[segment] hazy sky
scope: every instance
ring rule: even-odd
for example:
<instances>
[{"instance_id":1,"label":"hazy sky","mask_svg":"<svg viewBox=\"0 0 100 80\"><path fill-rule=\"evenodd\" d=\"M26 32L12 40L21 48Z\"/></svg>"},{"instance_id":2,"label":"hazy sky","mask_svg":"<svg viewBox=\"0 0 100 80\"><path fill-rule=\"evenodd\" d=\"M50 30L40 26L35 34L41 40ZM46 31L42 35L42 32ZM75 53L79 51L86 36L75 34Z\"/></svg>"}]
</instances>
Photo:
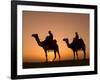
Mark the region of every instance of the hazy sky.
<instances>
[{"instance_id":1,"label":"hazy sky","mask_svg":"<svg viewBox=\"0 0 100 80\"><path fill-rule=\"evenodd\" d=\"M45 54L43 48L39 46L38 45L35 39L31 36L34 32L35 35L36 33L38 34L41 41L43 41L46 37L48 35L48 31L51 30L54 36L54 40L55 38L57 41L58 46L59 44L59 49L61 57L61 60L65 60L72 59L73 57L73 53L71 49L67 47L66 43L63 40L63 38L68 38L70 43L72 42L74 35L75 37L75 32L78 32L80 37L83 39L86 45L86 47L87 59L89 56L89 34L90 36L89 28L90 24L89 26L89 14L84 14L80 13L82 14L76 13L64 13L48 12L43 12L27 11L23 11L23 58L24 62L32 62L45 61ZM54 58L54 56L53 52L49 52L48 55L48 59L50 60ZM83 52L79 51L79 55L80 59L83 58ZM58 60L58 56L57 54L57 59L55 60Z\"/></svg>"}]
</instances>

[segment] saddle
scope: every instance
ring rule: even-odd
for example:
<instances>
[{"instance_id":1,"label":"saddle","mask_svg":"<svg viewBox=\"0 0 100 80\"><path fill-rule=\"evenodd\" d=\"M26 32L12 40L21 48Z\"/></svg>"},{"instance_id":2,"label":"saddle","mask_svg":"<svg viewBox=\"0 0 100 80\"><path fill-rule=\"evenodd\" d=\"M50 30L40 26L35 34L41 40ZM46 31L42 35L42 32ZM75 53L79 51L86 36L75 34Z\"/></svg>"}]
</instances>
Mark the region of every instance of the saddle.
<instances>
[{"instance_id":1,"label":"saddle","mask_svg":"<svg viewBox=\"0 0 100 80\"><path fill-rule=\"evenodd\" d=\"M51 46L56 43L56 40L52 40L50 36L47 36L45 40L44 41L46 45L51 45Z\"/></svg>"},{"instance_id":2,"label":"saddle","mask_svg":"<svg viewBox=\"0 0 100 80\"><path fill-rule=\"evenodd\" d=\"M74 39L72 43L74 45L76 45L76 47L80 47L82 43L84 47L85 46L84 42L82 38L78 39Z\"/></svg>"}]
</instances>

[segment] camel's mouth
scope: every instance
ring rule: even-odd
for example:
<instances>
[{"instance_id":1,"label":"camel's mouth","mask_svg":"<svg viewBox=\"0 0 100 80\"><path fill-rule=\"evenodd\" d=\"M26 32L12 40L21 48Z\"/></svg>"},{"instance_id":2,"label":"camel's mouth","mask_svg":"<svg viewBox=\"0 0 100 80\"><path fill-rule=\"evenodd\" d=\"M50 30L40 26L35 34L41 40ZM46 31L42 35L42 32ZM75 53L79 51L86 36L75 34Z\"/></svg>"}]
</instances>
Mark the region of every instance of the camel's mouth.
<instances>
[{"instance_id":1,"label":"camel's mouth","mask_svg":"<svg viewBox=\"0 0 100 80\"><path fill-rule=\"evenodd\" d=\"M68 39L64 38L63 41L68 41Z\"/></svg>"},{"instance_id":2,"label":"camel's mouth","mask_svg":"<svg viewBox=\"0 0 100 80\"><path fill-rule=\"evenodd\" d=\"M63 39L63 41L66 41L66 39Z\"/></svg>"},{"instance_id":3,"label":"camel's mouth","mask_svg":"<svg viewBox=\"0 0 100 80\"><path fill-rule=\"evenodd\" d=\"M32 33L32 38L34 36Z\"/></svg>"},{"instance_id":4,"label":"camel's mouth","mask_svg":"<svg viewBox=\"0 0 100 80\"><path fill-rule=\"evenodd\" d=\"M32 38L33 37L39 36L36 34L32 34Z\"/></svg>"}]
</instances>

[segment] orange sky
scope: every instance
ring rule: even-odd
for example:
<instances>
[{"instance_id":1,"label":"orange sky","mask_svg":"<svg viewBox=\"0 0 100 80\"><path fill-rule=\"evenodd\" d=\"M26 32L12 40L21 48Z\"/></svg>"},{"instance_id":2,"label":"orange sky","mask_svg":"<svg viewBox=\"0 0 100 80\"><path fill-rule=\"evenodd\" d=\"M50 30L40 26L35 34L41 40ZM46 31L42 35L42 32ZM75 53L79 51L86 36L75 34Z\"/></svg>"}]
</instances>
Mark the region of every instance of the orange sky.
<instances>
[{"instance_id":1,"label":"orange sky","mask_svg":"<svg viewBox=\"0 0 100 80\"><path fill-rule=\"evenodd\" d=\"M22 47L23 58L24 62L36 62L45 61L45 54L43 48L39 46L38 45L34 38L31 36L33 33L37 33L38 34L41 41L43 41L48 34L48 31L51 30L54 36L54 40L55 38L57 41L58 46L59 44L59 49L61 57L61 60L65 60L72 59L73 57L73 53L71 49L67 47L66 43L63 40L63 38L68 38L70 43L72 42L73 38L76 35L73 33L78 32L81 38L83 38L84 41L86 45L86 47L87 59L89 56L89 34L90 36L89 31L89 14L84 14L80 13L82 14L76 13L64 13L48 12L41 12L27 11L23 11L23 40L22 38L23 42L23 49ZM54 56L53 52L49 52L48 55L48 57L49 61L53 59L54 57ZM83 56L83 54L80 50L79 54L80 60ZM55 60L58 60L58 56L57 54L57 59Z\"/></svg>"}]
</instances>

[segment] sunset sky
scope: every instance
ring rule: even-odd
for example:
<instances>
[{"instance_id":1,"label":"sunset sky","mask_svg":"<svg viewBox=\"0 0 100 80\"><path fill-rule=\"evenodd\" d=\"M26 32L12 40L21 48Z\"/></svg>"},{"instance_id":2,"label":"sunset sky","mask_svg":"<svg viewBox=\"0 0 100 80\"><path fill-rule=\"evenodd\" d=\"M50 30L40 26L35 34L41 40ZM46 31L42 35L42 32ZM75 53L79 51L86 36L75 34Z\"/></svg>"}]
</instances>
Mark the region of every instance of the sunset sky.
<instances>
[{"instance_id":1,"label":"sunset sky","mask_svg":"<svg viewBox=\"0 0 100 80\"><path fill-rule=\"evenodd\" d=\"M39 46L38 45L36 41L32 36L33 32L35 34L37 33L39 35L40 41L43 41L46 37L48 35L48 31L51 30L54 36L54 40L55 39L57 40L57 44L58 44L61 57L61 60L69 60L73 59L73 54L72 49L68 48L66 44L63 40L63 38L68 38L69 40L69 42L70 44L75 36L75 32L78 32L80 37L81 38L83 39L86 45L86 57L89 58L89 52L90 54L89 50L90 46L89 45L90 41L89 43L90 39L89 41L90 34L89 29L90 24L89 26L89 14L84 14L80 13L82 14L76 13L62 13L58 12L60 13L54 12L44 12L28 11L23 11L23 36L22 41L23 39L22 43L23 47L22 51L23 55L23 61L26 62L44 62L45 60L45 54L43 48ZM48 56L49 62L51 59L52 61L54 57L54 53L49 51ZM80 51L77 53L79 54L79 58L82 59L83 57L83 53L84 52ZM58 56L57 54L57 59L55 60L59 60Z\"/></svg>"}]
</instances>

